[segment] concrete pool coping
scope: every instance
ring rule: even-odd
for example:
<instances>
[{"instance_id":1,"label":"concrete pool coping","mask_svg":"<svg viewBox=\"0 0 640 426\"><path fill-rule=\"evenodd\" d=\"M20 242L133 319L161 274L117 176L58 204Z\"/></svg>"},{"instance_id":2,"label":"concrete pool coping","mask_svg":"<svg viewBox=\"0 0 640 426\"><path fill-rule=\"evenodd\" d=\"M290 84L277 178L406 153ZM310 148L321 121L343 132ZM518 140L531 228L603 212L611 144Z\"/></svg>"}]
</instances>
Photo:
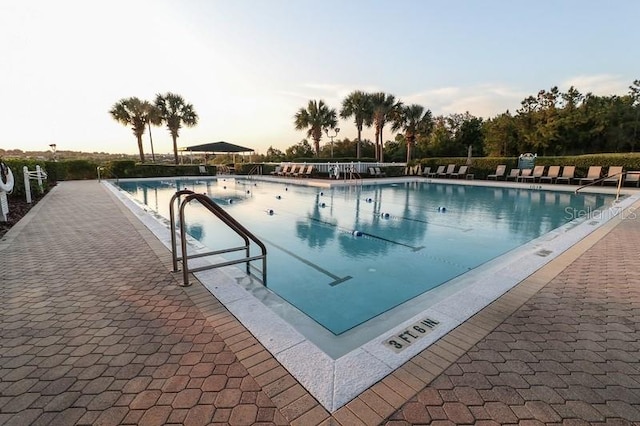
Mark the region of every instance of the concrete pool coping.
<instances>
[{"instance_id":1,"label":"concrete pool coping","mask_svg":"<svg viewBox=\"0 0 640 426\"><path fill-rule=\"evenodd\" d=\"M196 273L198 280L225 305L264 346L328 411L333 412L353 400L376 383L384 383L387 377L403 377L403 370L411 367L414 360L424 359L423 371L435 372L443 360L449 361L472 340L479 330L474 333L469 318L484 317L483 311L490 312L497 306L495 300L505 293L514 294L505 299L517 302L531 290L515 290L524 284L528 287L540 285L548 268L559 258L591 238L594 232L606 228L611 221L620 219L622 209L629 208L638 198L638 192L624 190L628 193L635 193L616 206L617 210L571 226L573 239L566 240L567 232L561 232L546 239L539 239L522 249L515 261L516 265L498 262L488 267L491 274L477 281L471 291L473 297L457 292L444 299L438 304L405 321L359 348L335 360L323 353L312 343L268 309L250 291L243 294L233 276L219 270ZM425 317L436 319L440 324L435 329L399 354L389 350L381 344ZM165 225L153 219L138 205L115 190L113 191L142 222L167 246L169 232ZM529 184L495 182L438 180L433 182L520 188L528 188ZM269 180L321 186L346 184L340 181L335 182L274 178ZM388 183L427 180L420 178L406 178L369 180L373 183ZM576 187L552 185L535 185L537 189L559 189L572 192ZM588 192L605 192L599 187ZM489 291L478 291L481 285ZM544 256L539 255L540 251L549 252ZM616 188L604 188L610 192ZM485 308L488 304L494 308Z\"/></svg>"}]
</instances>

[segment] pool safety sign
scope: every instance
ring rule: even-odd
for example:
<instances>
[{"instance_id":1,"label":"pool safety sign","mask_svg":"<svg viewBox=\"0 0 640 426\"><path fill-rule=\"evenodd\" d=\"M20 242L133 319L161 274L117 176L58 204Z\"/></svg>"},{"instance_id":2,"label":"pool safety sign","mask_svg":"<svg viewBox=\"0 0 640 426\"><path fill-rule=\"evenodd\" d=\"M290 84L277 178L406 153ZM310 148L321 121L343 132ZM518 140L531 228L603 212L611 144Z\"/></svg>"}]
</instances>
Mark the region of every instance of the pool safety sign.
<instances>
[{"instance_id":1,"label":"pool safety sign","mask_svg":"<svg viewBox=\"0 0 640 426\"><path fill-rule=\"evenodd\" d=\"M426 318L411 325L399 333L384 340L383 344L395 352L399 353L414 343L422 337L428 334L440 324L437 320Z\"/></svg>"}]
</instances>

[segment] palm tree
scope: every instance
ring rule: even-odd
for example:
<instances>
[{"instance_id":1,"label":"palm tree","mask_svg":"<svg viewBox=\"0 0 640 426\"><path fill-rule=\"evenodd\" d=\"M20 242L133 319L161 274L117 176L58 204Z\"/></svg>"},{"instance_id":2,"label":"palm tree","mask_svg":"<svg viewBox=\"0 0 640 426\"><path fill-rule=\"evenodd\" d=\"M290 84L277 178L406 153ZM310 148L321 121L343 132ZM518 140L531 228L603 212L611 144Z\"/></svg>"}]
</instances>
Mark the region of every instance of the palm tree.
<instances>
[{"instance_id":1,"label":"palm tree","mask_svg":"<svg viewBox=\"0 0 640 426\"><path fill-rule=\"evenodd\" d=\"M352 91L343 101L340 116L345 119L353 116L355 125L356 125L358 136L357 135L356 156L359 160L361 156L361 134L364 124L368 127L372 125L373 117L373 112L371 96L365 92L359 91Z\"/></svg>"},{"instance_id":2,"label":"palm tree","mask_svg":"<svg viewBox=\"0 0 640 426\"><path fill-rule=\"evenodd\" d=\"M156 94L155 105L160 113L161 121L165 123L172 137L173 143L174 158L175 164L179 163L178 159L177 140L179 134L179 129L183 126L192 127L198 124L198 117L192 104L186 103L182 96L168 92L164 95Z\"/></svg>"},{"instance_id":3,"label":"palm tree","mask_svg":"<svg viewBox=\"0 0 640 426\"><path fill-rule=\"evenodd\" d=\"M408 106L402 106L397 108L392 118L393 122L392 127L392 131L402 131L406 140L407 148L407 162L411 161L412 148L415 143L416 137L421 134L425 135L430 131L432 123L432 116L431 111L427 109L426 113L423 106L417 104L413 104Z\"/></svg>"},{"instance_id":4,"label":"palm tree","mask_svg":"<svg viewBox=\"0 0 640 426\"><path fill-rule=\"evenodd\" d=\"M396 110L401 107L402 103L399 101L396 102L394 95L379 92L371 95L373 112L373 121L375 125L376 139L376 157L379 162L384 162L383 129L385 124L393 115Z\"/></svg>"},{"instance_id":5,"label":"palm tree","mask_svg":"<svg viewBox=\"0 0 640 426\"><path fill-rule=\"evenodd\" d=\"M306 109L301 107L294 117L294 122L296 130L302 130L308 127L307 136L314 140L316 156L318 156L320 151L319 143L322 137L322 130L328 128L334 129L337 124L337 117L335 109L330 109L323 100L316 101L310 100Z\"/></svg>"},{"instance_id":6,"label":"palm tree","mask_svg":"<svg viewBox=\"0 0 640 426\"><path fill-rule=\"evenodd\" d=\"M126 126L130 124L137 139L140 158L141 163L145 161L144 152L142 142L142 135L144 134L145 128L150 119L150 115L153 115L154 106L147 101L143 101L136 97L132 97L122 99L113 105L109 112L113 119Z\"/></svg>"}]
</instances>

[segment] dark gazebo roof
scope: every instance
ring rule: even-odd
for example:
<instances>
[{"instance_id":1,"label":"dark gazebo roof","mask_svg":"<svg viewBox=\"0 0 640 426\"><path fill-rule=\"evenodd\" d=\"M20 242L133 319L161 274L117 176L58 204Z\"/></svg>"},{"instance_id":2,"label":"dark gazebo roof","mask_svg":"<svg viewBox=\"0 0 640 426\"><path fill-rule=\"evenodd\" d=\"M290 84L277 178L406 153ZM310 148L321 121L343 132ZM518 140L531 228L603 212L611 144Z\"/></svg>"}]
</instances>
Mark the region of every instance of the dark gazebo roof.
<instances>
[{"instance_id":1,"label":"dark gazebo roof","mask_svg":"<svg viewBox=\"0 0 640 426\"><path fill-rule=\"evenodd\" d=\"M210 143L191 146L182 148L183 151L200 152L223 153L252 152L253 152L253 149L244 147L226 142L222 141Z\"/></svg>"}]
</instances>

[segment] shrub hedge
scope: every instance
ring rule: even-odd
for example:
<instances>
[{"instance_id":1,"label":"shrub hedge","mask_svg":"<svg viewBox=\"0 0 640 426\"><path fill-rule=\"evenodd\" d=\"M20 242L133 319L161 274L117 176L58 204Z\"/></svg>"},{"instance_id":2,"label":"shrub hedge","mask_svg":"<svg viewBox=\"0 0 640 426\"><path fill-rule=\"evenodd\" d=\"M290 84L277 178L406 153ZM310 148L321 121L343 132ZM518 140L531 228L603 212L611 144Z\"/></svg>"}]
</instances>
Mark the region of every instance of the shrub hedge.
<instances>
[{"instance_id":1,"label":"shrub hedge","mask_svg":"<svg viewBox=\"0 0 640 426\"><path fill-rule=\"evenodd\" d=\"M192 176L199 176L204 174L200 172L200 165L179 165L157 164L138 164L130 160L119 160L106 163L101 174L104 178L131 178L154 177ZM206 169L206 175L215 175L217 170L216 166L204 165Z\"/></svg>"}]
</instances>

